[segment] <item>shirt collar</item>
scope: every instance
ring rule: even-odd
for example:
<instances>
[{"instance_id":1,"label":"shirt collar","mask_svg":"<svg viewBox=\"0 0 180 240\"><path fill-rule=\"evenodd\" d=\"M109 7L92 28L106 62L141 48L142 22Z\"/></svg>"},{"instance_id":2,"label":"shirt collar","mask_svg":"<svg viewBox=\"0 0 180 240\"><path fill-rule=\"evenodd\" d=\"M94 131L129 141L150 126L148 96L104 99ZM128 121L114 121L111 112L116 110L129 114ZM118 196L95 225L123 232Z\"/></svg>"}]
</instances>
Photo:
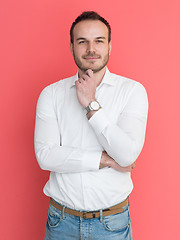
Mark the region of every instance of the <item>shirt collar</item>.
<instances>
[{"instance_id":1,"label":"shirt collar","mask_svg":"<svg viewBox=\"0 0 180 240\"><path fill-rule=\"evenodd\" d=\"M103 84L107 84L113 86L115 86L115 80L112 75L112 74L108 69L106 66L106 71L102 80L99 86L97 87L99 87ZM71 82L69 86L71 87L75 86L75 81L78 80L78 73L77 71L76 75L73 76Z\"/></svg>"}]
</instances>

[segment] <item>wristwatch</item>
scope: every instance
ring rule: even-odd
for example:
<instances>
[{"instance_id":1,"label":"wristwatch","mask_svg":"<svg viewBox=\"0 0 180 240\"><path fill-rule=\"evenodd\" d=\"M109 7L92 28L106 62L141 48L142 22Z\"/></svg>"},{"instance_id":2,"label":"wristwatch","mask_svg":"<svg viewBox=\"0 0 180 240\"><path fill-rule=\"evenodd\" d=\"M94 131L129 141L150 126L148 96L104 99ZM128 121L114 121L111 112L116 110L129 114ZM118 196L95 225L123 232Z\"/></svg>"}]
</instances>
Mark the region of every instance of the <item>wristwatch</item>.
<instances>
[{"instance_id":1,"label":"wristwatch","mask_svg":"<svg viewBox=\"0 0 180 240\"><path fill-rule=\"evenodd\" d=\"M95 111L99 110L101 107L99 102L95 100L94 100L91 102L90 103L85 109L87 110L87 113L94 110Z\"/></svg>"}]
</instances>

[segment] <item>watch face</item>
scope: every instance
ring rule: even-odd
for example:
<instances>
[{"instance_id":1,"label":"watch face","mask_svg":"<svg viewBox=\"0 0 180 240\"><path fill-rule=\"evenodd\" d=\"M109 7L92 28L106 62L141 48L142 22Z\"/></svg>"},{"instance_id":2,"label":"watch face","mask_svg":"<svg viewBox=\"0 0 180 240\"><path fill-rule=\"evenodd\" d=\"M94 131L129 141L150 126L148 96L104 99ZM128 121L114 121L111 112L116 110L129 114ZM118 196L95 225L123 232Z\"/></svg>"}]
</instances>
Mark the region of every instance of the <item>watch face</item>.
<instances>
[{"instance_id":1,"label":"watch face","mask_svg":"<svg viewBox=\"0 0 180 240\"><path fill-rule=\"evenodd\" d=\"M92 101L91 104L90 104L92 109L94 110L98 110L99 108L99 103L95 101Z\"/></svg>"}]
</instances>

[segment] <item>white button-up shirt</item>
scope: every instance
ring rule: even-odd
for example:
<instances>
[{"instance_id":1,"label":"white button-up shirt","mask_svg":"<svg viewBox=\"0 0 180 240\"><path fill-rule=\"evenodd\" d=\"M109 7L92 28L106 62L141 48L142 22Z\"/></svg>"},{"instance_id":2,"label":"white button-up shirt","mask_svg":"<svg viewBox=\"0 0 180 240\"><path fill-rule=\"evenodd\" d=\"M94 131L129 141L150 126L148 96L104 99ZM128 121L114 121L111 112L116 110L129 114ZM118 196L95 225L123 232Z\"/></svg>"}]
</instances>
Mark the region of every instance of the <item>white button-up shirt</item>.
<instances>
[{"instance_id":1,"label":"white button-up shirt","mask_svg":"<svg viewBox=\"0 0 180 240\"><path fill-rule=\"evenodd\" d=\"M38 100L36 112L35 137L35 151L38 163L42 169L50 171L50 177L44 188L44 193L67 207L78 210L95 210L105 208L122 202L131 193L133 186L130 172L120 172L111 168L107 168L99 169L99 166L102 152L105 151L121 166L127 166L131 164L136 160L142 149L144 141L148 108L148 101L145 88L139 82L111 73L106 68L106 72L102 81L96 90L96 98L99 102L102 108L98 111L88 120L86 115L86 111L79 103L77 98L75 82L78 78L78 72L75 76L59 81L48 86L42 91Z\"/></svg>"}]
</instances>

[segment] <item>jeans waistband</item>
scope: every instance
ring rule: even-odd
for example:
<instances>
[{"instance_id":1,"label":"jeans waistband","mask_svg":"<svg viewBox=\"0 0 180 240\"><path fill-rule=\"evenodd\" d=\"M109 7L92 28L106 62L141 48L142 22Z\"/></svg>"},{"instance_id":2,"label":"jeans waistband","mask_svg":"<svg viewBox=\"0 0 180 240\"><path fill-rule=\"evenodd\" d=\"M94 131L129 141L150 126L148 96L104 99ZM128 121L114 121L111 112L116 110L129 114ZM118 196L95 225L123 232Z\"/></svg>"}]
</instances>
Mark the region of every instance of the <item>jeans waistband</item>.
<instances>
[{"instance_id":1,"label":"jeans waistband","mask_svg":"<svg viewBox=\"0 0 180 240\"><path fill-rule=\"evenodd\" d=\"M80 211L71 209L66 207L59 204L51 198L50 200L50 204L55 207L55 208L59 210L75 216L81 217L86 219L91 218L98 218L102 216L107 216L123 212L125 210L122 208L129 204L129 197L122 202L116 205L109 208L104 209L95 211Z\"/></svg>"}]
</instances>

